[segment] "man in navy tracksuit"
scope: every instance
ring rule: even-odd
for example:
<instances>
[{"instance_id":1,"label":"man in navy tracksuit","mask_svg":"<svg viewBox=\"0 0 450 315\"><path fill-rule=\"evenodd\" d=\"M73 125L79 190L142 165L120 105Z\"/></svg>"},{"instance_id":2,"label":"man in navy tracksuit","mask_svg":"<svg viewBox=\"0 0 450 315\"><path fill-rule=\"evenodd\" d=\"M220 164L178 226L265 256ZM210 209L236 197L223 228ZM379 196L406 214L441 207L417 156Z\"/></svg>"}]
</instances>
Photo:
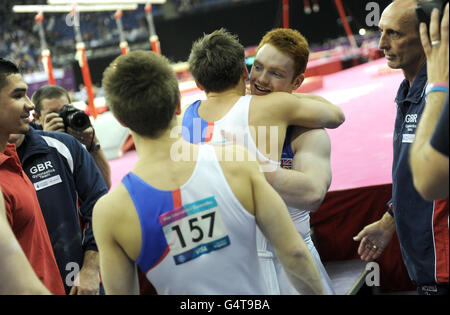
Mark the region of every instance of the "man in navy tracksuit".
<instances>
[{"instance_id":1,"label":"man in navy tracksuit","mask_svg":"<svg viewBox=\"0 0 450 315\"><path fill-rule=\"evenodd\" d=\"M390 210L378 221L367 226L354 238L361 241L358 252L363 260L367 261L378 258L392 237L393 233L397 231L403 259L410 277L417 286L419 294L448 294L449 282L449 233L448 224L449 206L448 199L430 202L423 199L414 187L409 162L409 149L415 138L415 132L425 105L425 92L427 84L427 77L426 60L420 40L418 22L414 9L417 1L411 0L400 0L394 2L386 8L382 15L379 25L382 34L379 46L385 53L389 67L402 70L406 78L401 84L395 100L397 104L397 113L393 140L394 144L394 155L392 172L393 178L392 198L388 205Z\"/></svg>"},{"instance_id":2,"label":"man in navy tracksuit","mask_svg":"<svg viewBox=\"0 0 450 315\"><path fill-rule=\"evenodd\" d=\"M11 135L10 142L16 142L18 154L25 172L35 187L59 269L65 286L66 293L77 294L97 294L99 290L99 274L98 249L93 235L91 218L93 208L97 200L108 191L103 178L92 157L75 138L67 134L59 132L47 132L31 128L26 135Z\"/></svg>"}]
</instances>

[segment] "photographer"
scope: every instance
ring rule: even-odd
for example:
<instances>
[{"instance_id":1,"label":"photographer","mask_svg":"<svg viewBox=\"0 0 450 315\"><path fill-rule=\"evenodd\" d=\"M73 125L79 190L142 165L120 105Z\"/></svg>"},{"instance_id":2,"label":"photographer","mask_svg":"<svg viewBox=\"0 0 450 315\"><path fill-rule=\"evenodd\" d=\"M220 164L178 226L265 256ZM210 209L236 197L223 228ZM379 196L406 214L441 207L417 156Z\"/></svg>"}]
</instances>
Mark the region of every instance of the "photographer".
<instances>
[{"instance_id":1,"label":"photographer","mask_svg":"<svg viewBox=\"0 0 450 315\"><path fill-rule=\"evenodd\" d=\"M111 186L111 173L109 164L96 136L94 128L90 125L84 125L85 120L81 119L81 128L75 128L68 123L68 116L74 115L74 111L78 111L80 118L84 113L71 107L64 106L70 104L70 98L68 93L63 87L48 85L40 88L33 94L32 101L35 106L35 111L33 114L35 121L44 131L56 131L69 133L85 146L94 159L109 189ZM80 120L73 120L79 123Z\"/></svg>"}]
</instances>

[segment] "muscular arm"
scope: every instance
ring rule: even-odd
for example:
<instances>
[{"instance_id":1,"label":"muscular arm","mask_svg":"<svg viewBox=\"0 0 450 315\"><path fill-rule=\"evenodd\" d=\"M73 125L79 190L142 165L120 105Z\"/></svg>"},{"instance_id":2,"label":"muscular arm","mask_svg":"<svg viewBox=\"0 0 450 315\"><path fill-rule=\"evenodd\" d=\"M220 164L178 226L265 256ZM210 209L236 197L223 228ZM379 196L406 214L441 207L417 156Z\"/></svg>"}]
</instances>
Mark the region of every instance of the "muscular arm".
<instances>
[{"instance_id":1,"label":"muscular arm","mask_svg":"<svg viewBox=\"0 0 450 315\"><path fill-rule=\"evenodd\" d=\"M28 261L12 231L6 219L3 195L0 190L0 275L0 295L7 294L51 294L49 292L37 277Z\"/></svg>"},{"instance_id":2,"label":"muscular arm","mask_svg":"<svg viewBox=\"0 0 450 315\"><path fill-rule=\"evenodd\" d=\"M410 151L410 163L415 187L424 198L430 200L434 200L448 196L449 184L449 159L444 155L433 148L430 144L429 140L433 132L442 110L446 95L445 93L435 92L428 95L426 105L417 129L415 139Z\"/></svg>"},{"instance_id":3,"label":"muscular arm","mask_svg":"<svg viewBox=\"0 0 450 315\"><path fill-rule=\"evenodd\" d=\"M263 104L264 108L263 114L265 119L279 125L283 124L301 126L309 128L337 128L344 122L345 117L342 111L339 107L334 105L322 97L303 94L293 94L282 92L275 92L264 96L254 96L256 102Z\"/></svg>"},{"instance_id":4,"label":"muscular arm","mask_svg":"<svg viewBox=\"0 0 450 315\"><path fill-rule=\"evenodd\" d=\"M266 173L266 177L275 189L281 196L288 206L298 209L306 209L312 211L317 210L321 204L326 194L331 183L332 176L330 162L330 156L331 146L329 137L326 131L322 129L313 129L309 130L302 128L297 128L294 132L294 136L298 135L291 144L293 150L294 156L292 169L287 169L279 168L276 172Z\"/></svg>"},{"instance_id":5,"label":"muscular arm","mask_svg":"<svg viewBox=\"0 0 450 315\"><path fill-rule=\"evenodd\" d=\"M332 103L328 101L328 100L321 96L317 95L302 93L292 93L293 95L298 97L300 98L312 100L320 102L330 104L328 105L332 105Z\"/></svg>"},{"instance_id":6,"label":"muscular arm","mask_svg":"<svg viewBox=\"0 0 450 315\"><path fill-rule=\"evenodd\" d=\"M299 292L310 294L323 294L323 289L318 271L315 265L313 258L300 234L296 231L295 227L290 217L286 207L281 198L271 186L267 182L256 166L251 177L253 188L253 194L255 209L255 214L258 225L263 233L271 243L283 267L290 276L290 280Z\"/></svg>"},{"instance_id":7,"label":"muscular arm","mask_svg":"<svg viewBox=\"0 0 450 315\"><path fill-rule=\"evenodd\" d=\"M121 203L113 196L109 195L100 199L94 208L93 215L93 229L99 252L101 274L106 294L130 294L139 295L139 285L137 275L137 269L135 263L129 257L120 244L117 238L117 234L124 228L124 218L122 212ZM117 226L122 224L122 227Z\"/></svg>"}]
</instances>

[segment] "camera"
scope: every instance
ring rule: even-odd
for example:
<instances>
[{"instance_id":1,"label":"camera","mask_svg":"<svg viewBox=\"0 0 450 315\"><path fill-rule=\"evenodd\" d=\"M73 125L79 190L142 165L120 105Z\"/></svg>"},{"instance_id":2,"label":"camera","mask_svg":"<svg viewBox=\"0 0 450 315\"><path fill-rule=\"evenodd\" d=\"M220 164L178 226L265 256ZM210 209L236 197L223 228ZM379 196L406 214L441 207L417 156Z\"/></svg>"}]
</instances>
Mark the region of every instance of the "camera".
<instances>
[{"instance_id":1,"label":"camera","mask_svg":"<svg viewBox=\"0 0 450 315\"><path fill-rule=\"evenodd\" d=\"M58 115L63 119L66 131L68 127L70 127L75 130L79 131L83 131L91 126L90 120L88 115L81 110L78 109L71 104L64 105Z\"/></svg>"},{"instance_id":2,"label":"camera","mask_svg":"<svg viewBox=\"0 0 450 315\"><path fill-rule=\"evenodd\" d=\"M420 23L426 23L429 30L429 27L432 10L435 8L439 9L440 15L440 22L442 19L445 6L448 1L449 0L430 0L428 1L421 1L417 4L416 9L416 14L418 18Z\"/></svg>"}]
</instances>

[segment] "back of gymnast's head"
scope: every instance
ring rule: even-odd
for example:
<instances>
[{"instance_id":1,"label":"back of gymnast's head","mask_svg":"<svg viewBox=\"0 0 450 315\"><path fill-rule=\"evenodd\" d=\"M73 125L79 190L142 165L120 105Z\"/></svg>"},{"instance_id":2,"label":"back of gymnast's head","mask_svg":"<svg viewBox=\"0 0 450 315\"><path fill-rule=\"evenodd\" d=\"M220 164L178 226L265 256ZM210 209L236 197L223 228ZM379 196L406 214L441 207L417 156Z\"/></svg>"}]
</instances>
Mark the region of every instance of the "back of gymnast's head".
<instances>
[{"instance_id":1,"label":"back of gymnast's head","mask_svg":"<svg viewBox=\"0 0 450 315\"><path fill-rule=\"evenodd\" d=\"M188 60L190 72L197 81L202 85L206 92L222 92L237 85L244 70L245 64L245 50L242 44L238 41L237 36L230 33L223 28L205 35L194 43Z\"/></svg>"},{"instance_id":2,"label":"back of gymnast's head","mask_svg":"<svg viewBox=\"0 0 450 315\"><path fill-rule=\"evenodd\" d=\"M106 97L107 104L117 119L139 135L156 138L169 127L171 122L175 117L175 111L180 99L180 95L177 78L169 62L166 58L151 51L133 51L126 55L122 55L114 60L104 72L102 84Z\"/></svg>"},{"instance_id":3,"label":"back of gymnast's head","mask_svg":"<svg viewBox=\"0 0 450 315\"><path fill-rule=\"evenodd\" d=\"M2 58L0 58L0 92L8 83L7 77L12 74L18 74L21 72L20 71L17 65L10 61Z\"/></svg>"}]
</instances>

